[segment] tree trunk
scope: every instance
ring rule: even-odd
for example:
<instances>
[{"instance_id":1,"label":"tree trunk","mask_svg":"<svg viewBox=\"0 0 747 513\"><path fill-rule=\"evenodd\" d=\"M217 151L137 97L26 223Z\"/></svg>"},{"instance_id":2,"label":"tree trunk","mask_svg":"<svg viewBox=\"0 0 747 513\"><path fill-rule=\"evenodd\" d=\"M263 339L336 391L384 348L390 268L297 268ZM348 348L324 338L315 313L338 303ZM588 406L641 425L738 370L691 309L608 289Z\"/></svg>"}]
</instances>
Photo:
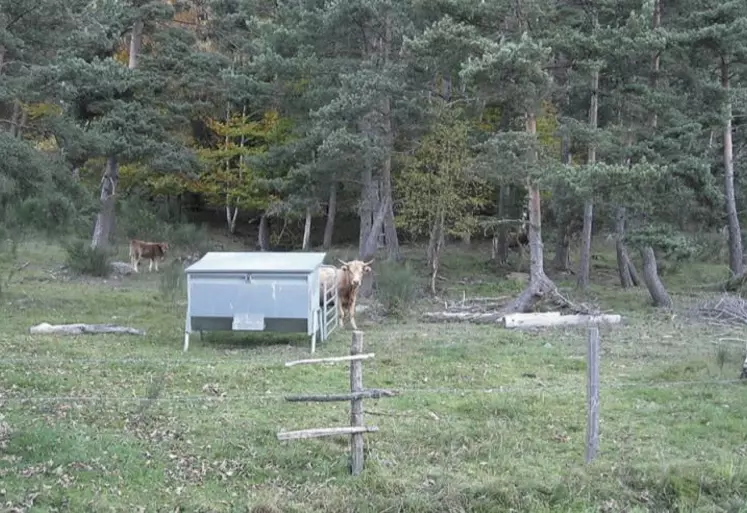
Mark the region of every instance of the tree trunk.
<instances>
[{"instance_id":1,"label":"tree trunk","mask_svg":"<svg viewBox=\"0 0 747 513\"><path fill-rule=\"evenodd\" d=\"M577 286L582 289L588 288L590 279L591 247L593 224L593 217L594 205L592 199L588 199L585 203L584 207L583 224L579 262L579 273L577 279ZM597 127L598 115L598 102L599 70L594 70L591 83L591 94L589 116L589 127L591 131L595 131ZM596 162L596 142L589 144L587 165L594 165Z\"/></svg>"},{"instance_id":2,"label":"tree trunk","mask_svg":"<svg viewBox=\"0 0 747 513\"><path fill-rule=\"evenodd\" d=\"M629 288L633 286L633 283L629 265L629 259L623 242L624 232L624 217L621 223L621 217L620 210L624 207L620 207L618 210L616 222L616 253L618 270L620 282L622 288Z\"/></svg>"},{"instance_id":3,"label":"tree trunk","mask_svg":"<svg viewBox=\"0 0 747 513\"><path fill-rule=\"evenodd\" d=\"M562 272L571 272L570 251L570 244L571 226L570 219L564 218L559 219L560 233L556 244L552 266L555 269ZM571 143L569 135L563 134L561 141L561 162L566 165L571 165L571 156L570 149Z\"/></svg>"},{"instance_id":4,"label":"tree trunk","mask_svg":"<svg viewBox=\"0 0 747 513\"><path fill-rule=\"evenodd\" d=\"M431 231L431 240L433 241L433 245L429 254L429 262L431 266L431 277L430 284L431 292L434 296L436 293L436 282L440 265L440 256L444 241L444 235L445 213L442 207L438 213L435 219L433 227Z\"/></svg>"},{"instance_id":5,"label":"tree trunk","mask_svg":"<svg viewBox=\"0 0 747 513\"><path fill-rule=\"evenodd\" d=\"M384 198L380 203L367 238L364 242L359 254L359 259L367 261L373 258L376 252L378 245L378 235L381 231L388 207L388 201Z\"/></svg>"},{"instance_id":6,"label":"tree trunk","mask_svg":"<svg viewBox=\"0 0 747 513\"><path fill-rule=\"evenodd\" d=\"M114 237L116 222L116 191L118 184L118 175L119 167L116 155L110 154L107 159L104 175L101 181L100 194L101 205L94 228L91 244L93 248L104 248ZM128 68L132 70L136 68L138 55L142 44L143 30L144 25L140 19L134 23L131 33Z\"/></svg>"},{"instance_id":7,"label":"tree trunk","mask_svg":"<svg viewBox=\"0 0 747 513\"><path fill-rule=\"evenodd\" d=\"M432 265L437 242L438 238L438 224L435 220L429 231L429 239L428 244L426 249L426 253L427 265L430 266Z\"/></svg>"},{"instance_id":8,"label":"tree trunk","mask_svg":"<svg viewBox=\"0 0 747 513\"><path fill-rule=\"evenodd\" d=\"M305 220L303 237L302 246L302 251L310 251L311 234L312 220L312 215L311 208L307 207L306 212Z\"/></svg>"},{"instance_id":9,"label":"tree trunk","mask_svg":"<svg viewBox=\"0 0 747 513\"><path fill-rule=\"evenodd\" d=\"M360 222L359 237L359 253L364 253L364 248L369 235L372 229L373 217L376 201L376 192L371 170L369 166L365 164L363 172L362 181L361 199L359 209Z\"/></svg>"},{"instance_id":10,"label":"tree trunk","mask_svg":"<svg viewBox=\"0 0 747 513\"><path fill-rule=\"evenodd\" d=\"M541 233L541 209L540 190L536 184L528 182L529 231L528 235L530 250L530 278L528 287L522 292L506 310L508 312L529 312L539 300L556 291L556 286L546 275L544 271L543 254L543 247ZM526 115L526 132L536 137L536 115L529 111ZM537 160L537 149L533 147L528 153L528 167L532 168Z\"/></svg>"},{"instance_id":11,"label":"tree trunk","mask_svg":"<svg viewBox=\"0 0 747 513\"><path fill-rule=\"evenodd\" d=\"M388 259L393 260L400 260L400 251L393 209L393 198L391 177L393 142L394 138L391 108L391 98L385 97L382 103L382 119L383 137L386 145L385 156L381 172L381 194L380 201L388 205L384 222L384 230ZM382 53L383 61L385 66L389 63L392 37L392 18L387 14L385 21L384 33L380 46Z\"/></svg>"},{"instance_id":12,"label":"tree trunk","mask_svg":"<svg viewBox=\"0 0 747 513\"><path fill-rule=\"evenodd\" d=\"M235 232L239 210L238 204L231 206L232 200L231 202L230 192L226 192L226 217L229 233L233 235ZM243 167L244 159L243 150L245 143L245 137L242 133L240 140L240 148L243 152L239 154L239 166L238 171L240 182L243 178ZM229 126L231 115L230 104L227 104L226 109L226 125ZM228 149L230 141L229 135L227 133L224 140L225 144L225 148ZM226 172L228 175L231 171L230 166L230 159L226 159ZM246 114L246 107L244 107L242 111L242 118L245 118Z\"/></svg>"},{"instance_id":13,"label":"tree trunk","mask_svg":"<svg viewBox=\"0 0 747 513\"><path fill-rule=\"evenodd\" d=\"M508 259L508 245L507 234L508 228L504 222L506 215L506 208L510 195L510 185L501 185L499 193L498 212L497 211L498 220L502 222L498 227L496 246L495 251L497 260L500 265L505 265Z\"/></svg>"},{"instance_id":14,"label":"tree trunk","mask_svg":"<svg viewBox=\"0 0 747 513\"><path fill-rule=\"evenodd\" d=\"M142 20L138 19L135 22L132 29L130 41L128 68L132 70L136 68L139 55L142 43L144 24Z\"/></svg>"},{"instance_id":15,"label":"tree trunk","mask_svg":"<svg viewBox=\"0 0 747 513\"><path fill-rule=\"evenodd\" d=\"M671 307L672 303L671 299L666 289L660 279L657 268L656 257L653 248L649 246L644 246L640 251L643 262L643 279L652 298L654 306L659 307Z\"/></svg>"},{"instance_id":16,"label":"tree trunk","mask_svg":"<svg viewBox=\"0 0 747 513\"><path fill-rule=\"evenodd\" d=\"M398 260L400 256L400 252L398 238L393 210L393 199L391 175L392 165L392 161L391 152L393 151L392 136L392 127L390 107L390 100L388 98L384 100L384 137L387 142L386 154L381 171L381 190L380 201L388 205L384 221L384 231L388 258L391 260Z\"/></svg>"},{"instance_id":17,"label":"tree trunk","mask_svg":"<svg viewBox=\"0 0 747 513\"><path fill-rule=\"evenodd\" d=\"M229 202L229 198L227 194L226 199L226 206L225 206L227 226L228 226L229 233L234 234L236 226L239 209L238 207L230 207Z\"/></svg>"},{"instance_id":18,"label":"tree trunk","mask_svg":"<svg viewBox=\"0 0 747 513\"><path fill-rule=\"evenodd\" d=\"M107 247L110 240L110 231L112 227L112 222L115 212L116 190L118 183L118 163L115 157L111 156L107 158L105 169L100 188L100 207L97 215L93 233L91 247L95 249L99 248L103 249Z\"/></svg>"},{"instance_id":19,"label":"tree trunk","mask_svg":"<svg viewBox=\"0 0 747 513\"><path fill-rule=\"evenodd\" d=\"M359 259L366 261L373 259L378 246L378 234L381 232L388 207L386 197L380 203L367 238L364 242L359 254ZM372 273L366 273L359 289L359 295L362 297L369 297L373 291L373 277Z\"/></svg>"},{"instance_id":20,"label":"tree trunk","mask_svg":"<svg viewBox=\"0 0 747 513\"><path fill-rule=\"evenodd\" d=\"M651 296L655 306L671 306L671 300L659 276L656 264L656 259L654 249L650 246L645 246L640 249L643 262L643 279ZM660 66L660 53L656 52L653 56L652 61L652 66L649 84L652 91L656 89L658 81L658 77ZM661 9L660 0L654 0L652 28L655 30L659 28L661 24ZM651 111L651 129L656 130L658 123L658 117L656 111Z\"/></svg>"},{"instance_id":21,"label":"tree trunk","mask_svg":"<svg viewBox=\"0 0 747 513\"><path fill-rule=\"evenodd\" d=\"M721 81L727 95L727 99L724 107L726 112L726 122L724 128L724 137L723 154L725 175L724 176L724 188L726 208L728 223L729 247L729 266L733 275L740 275L744 272L743 255L740 226L735 196L733 152L732 129L732 104L728 95L730 94L729 66L725 59L722 59L721 68Z\"/></svg>"},{"instance_id":22,"label":"tree trunk","mask_svg":"<svg viewBox=\"0 0 747 513\"><path fill-rule=\"evenodd\" d=\"M335 222L337 206L337 189L338 185L335 180L330 187L329 199L327 212L327 216L323 239L323 248L328 251L332 245L333 234Z\"/></svg>"},{"instance_id":23,"label":"tree trunk","mask_svg":"<svg viewBox=\"0 0 747 513\"><path fill-rule=\"evenodd\" d=\"M269 226L268 219L267 215L263 213L260 218L257 243L260 251L269 251L270 247L269 232Z\"/></svg>"},{"instance_id":24,"label":"tree trunk","mask_svg":"<svg viewBox=\"0 0 747 513\"><path fill-rule=\"evenodd\" d=\"M562 226L560 235L556 243L554 257L552 264L553 269L563 272L569 272L571 267L570 256L570 223L563 223Z\"/></svg>"},{"instance_id":25,"label":"tree trunk","mask_svg":"<svg viewBox=\"0 0 747 513\"><path fill-rule=\"evenodd\" d=\"M616 239L616 251L618 270L622 287L627 288L640 285L640 280L637 272L628 252L625 242L625 237L627 217L627 212L625 207L619 206L616 211L615 227ZM633 140L633 134L629 131L627 138L627 147L631 148ZM629 155L624 158L624 164L631 168L631 158Z\"/></svg>"},{"instance_id":26,"label":"tree trunk","mask_svg":"<svg viewBox=\"0 0 747 513\"><path fill-rule=\"evenodd\" d=\"M626 216L626 211L625 207L618 207L616 212L615 233L617 263L620 280L622 288L630 288L639 284L638 276L634 266L628 254L627 249L624 243Z\"/></svg>"}]
</instances>

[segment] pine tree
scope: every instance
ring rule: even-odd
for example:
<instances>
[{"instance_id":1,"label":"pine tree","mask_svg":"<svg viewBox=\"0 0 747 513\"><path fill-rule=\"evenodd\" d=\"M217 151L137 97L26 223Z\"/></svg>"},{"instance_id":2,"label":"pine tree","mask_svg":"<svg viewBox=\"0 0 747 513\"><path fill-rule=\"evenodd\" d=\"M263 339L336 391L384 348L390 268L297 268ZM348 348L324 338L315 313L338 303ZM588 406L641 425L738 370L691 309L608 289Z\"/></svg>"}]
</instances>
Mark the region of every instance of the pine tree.
<instances>
[{"instance_id":1,"label":"pine tree","mask_svg":"<svg viewBox=\"0 0 747 513\"><path fill-rule=\"evenodd\" d=\"M718 121L721 127L723 152L723 186L729 241L729 267L734 276L744 274L743 250L736 198L733 140L734 98L745 90L733 84L734 78L744 74L747 64L747 16L744 1L682 0L674 5L678 15L677 26L681 31L679 42L688 53L692 64L697 70L693 81L697 88L713 90L715 85L720 89L717 102L710 102L709 107L720 113Z\"/></svg>"}]
</instances>

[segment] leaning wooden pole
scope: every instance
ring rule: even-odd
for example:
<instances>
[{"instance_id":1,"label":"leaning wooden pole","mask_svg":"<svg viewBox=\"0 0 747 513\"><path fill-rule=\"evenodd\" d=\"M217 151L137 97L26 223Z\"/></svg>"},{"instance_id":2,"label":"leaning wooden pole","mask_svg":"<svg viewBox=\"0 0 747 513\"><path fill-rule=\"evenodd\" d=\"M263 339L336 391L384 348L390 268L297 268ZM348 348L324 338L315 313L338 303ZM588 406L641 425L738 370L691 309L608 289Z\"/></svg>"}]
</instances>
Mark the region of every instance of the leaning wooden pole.
<instances>
[{"instance_id":1,"label":"leaning wooden pole","mask_svg":"<svg viewBox=\"0 0 747 513\"><path fill-rule=\"evenodd\" d=\"M364 436L362 432L351 433L351 472L354 476L358 475L362 472L364 463ZM363 392L363 381L362 360L355 359L350 361L350 376L351 394L359 394ZM355 428L359 428L364 425L363 418L363 399L356 397L351 400L351 427ZM351 349L350 353L352 357L359 355L363 352L363 332L355 330L353 333Z\"/></svg>"}]
</instances>

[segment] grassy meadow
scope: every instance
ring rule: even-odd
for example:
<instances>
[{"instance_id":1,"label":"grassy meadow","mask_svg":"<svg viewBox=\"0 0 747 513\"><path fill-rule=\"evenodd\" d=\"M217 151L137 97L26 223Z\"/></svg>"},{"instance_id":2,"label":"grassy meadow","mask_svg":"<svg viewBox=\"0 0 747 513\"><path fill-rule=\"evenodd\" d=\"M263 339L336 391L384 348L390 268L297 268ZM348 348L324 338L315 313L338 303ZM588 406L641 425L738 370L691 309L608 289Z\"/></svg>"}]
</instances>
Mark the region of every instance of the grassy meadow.
<instances>
[{"instance_id":1,"label":"grassy meadow","mask_svg":"<svg viewBox=\"0 0 747 513\"><path fill-rule=\"evenodd\" d=\"M295 335L215 333L193 335L189 352L181 353L186 298L178 264L135 276L97 278L75 276L61 268L66 256L61 248L30 240L19 248L18 262L29 263L3 288L0 309L0 511L47 512L250 512L747 512L747 390L737 381L744 356L744 327L708 324L690 314L690 306L702 297L701 285L716 282L727 275L724 264L680 263L662 275L677 305L674 311L654 311L643 287L625 291L616 286L614 253L600 241L594 255L591 291L583 297L573 290L573 276L552 276L569 296L624 316L623 325L601 328L602 348L600 453L591 465L584 465L586 338L581 327L518 332L487 325L422 323L417 312L441 309L445 300L474 296L512 296L523 284L503 277L513 269L496 270L488 249L451 247L444 259L443 297L436 299L424 295L405 317L385 316L375 307L357 315L359 328L365 332L364 348L377 356L364 362L364 386L400 390L398 397L365 401L366 423L380 428L367 436L364 474L353 479L348 470L349 441L347 437L278 442L277 431L348 425L349 403L287 403L285 393L344 392L350 388L347 364L284 367L285 361L309 357L309 339ZM29 334L29 326L41 323L113 323L144 329L147 336L109 335L59 336ZM343 355L349 352L351 333L348 325L317 346L317 357ZM421 291L427 282L420 249L408 249ZM328 257L350 257L353 251L337 250Z\"/></svg>"}]
</instances>

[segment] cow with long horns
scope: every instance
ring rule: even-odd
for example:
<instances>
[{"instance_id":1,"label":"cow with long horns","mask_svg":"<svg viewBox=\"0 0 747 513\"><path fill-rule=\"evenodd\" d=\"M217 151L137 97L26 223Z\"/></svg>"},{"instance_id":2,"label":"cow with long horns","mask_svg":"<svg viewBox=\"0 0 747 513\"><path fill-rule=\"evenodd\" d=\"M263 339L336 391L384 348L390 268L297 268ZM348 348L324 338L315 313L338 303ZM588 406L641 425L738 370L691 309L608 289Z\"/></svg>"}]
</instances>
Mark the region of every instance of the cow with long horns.
<instances>
[{"instance_id":1,"label":"cow with long horns","mask_svg":"<svg viewBox=\"0 0 747 513\"><path fill-rule=\"evenodd\" d=\"M363 280L364 275L372 271L370 264L374 261L373 259L368 262L364 262L360 260L352 260L347 262L337 259L341 264L340 268L333 266L322 266L320 269L320 294L323 305L325 286L328 290L336 284L337 288L340 323L343 327L346 311L350 319L350 323L353 329L357 329L355 318L355 309L358 291Z\"/></svg>"}]
</instances>

